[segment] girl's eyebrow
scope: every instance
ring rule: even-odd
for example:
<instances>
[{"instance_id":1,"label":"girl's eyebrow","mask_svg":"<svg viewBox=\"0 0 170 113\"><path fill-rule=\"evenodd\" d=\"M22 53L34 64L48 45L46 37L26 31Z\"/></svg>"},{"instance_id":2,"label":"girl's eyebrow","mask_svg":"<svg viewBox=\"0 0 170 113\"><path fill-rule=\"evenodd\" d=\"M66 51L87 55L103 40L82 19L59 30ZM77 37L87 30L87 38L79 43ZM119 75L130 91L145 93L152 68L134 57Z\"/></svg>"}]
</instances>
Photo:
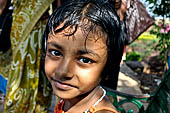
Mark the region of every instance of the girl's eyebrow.
<instances>
[{"instance_id":1,"label":"girl's eyebrow","mask_svg":"<svg viewBox=\"0 0 170 113\"><path fill-rule=\"evenodd\" d=\"M91 50L86 48L85 50L83 49L77 51L77 54L82 55L86 54L90 54L95 56L99 58L100 58L102 57L95 52ZM52 46L61 50L63 50L62 46L61 46L58 44L54 42L49 42L46 44Z\"/></svg>"},{"instance_id":2,"label":"girl's eyebrow","mask_svg":"<svg viewBox=\"0 0 170 113\"><path fill-rule=\"evenodd\" d=\"M59 49L63 50L62 46L59 45L53 42L48 42L47 45L49 45Z\"/></svg>"},{"instance_id":3,"label":"girl's eyebrow","mask_svg":"<svg viewBox=\"0 0 170 113\"><path fill-rule=\"evenodd\" d=\"M100 58L102 57L100 56L96 53L93 51L89 49L85 49L87 50L78 50L77 54L83 55L84 54L91 54Z\"/></svg>"}]
</instances>

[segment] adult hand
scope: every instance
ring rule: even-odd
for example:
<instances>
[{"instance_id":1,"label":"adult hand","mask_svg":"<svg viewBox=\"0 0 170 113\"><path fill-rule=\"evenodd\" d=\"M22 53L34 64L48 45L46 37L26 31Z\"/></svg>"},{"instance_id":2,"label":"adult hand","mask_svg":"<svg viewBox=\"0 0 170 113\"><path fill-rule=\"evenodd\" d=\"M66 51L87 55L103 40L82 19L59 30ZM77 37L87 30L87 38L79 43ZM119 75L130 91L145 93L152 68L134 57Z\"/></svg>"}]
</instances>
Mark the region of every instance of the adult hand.
<instances>
[{"instance_id":1,"label":"adult hand","mask_svg":"<svg viewBox=\"0 0 170 113\"><path fill-rule=\"evenodd\" d=\"M122 0L121 6L120 7L117 11L118 15L119 15L121 20L123 21L125 14L125 13L128 9L130 6L130 0Z\"/></svg>"}]
</instances>

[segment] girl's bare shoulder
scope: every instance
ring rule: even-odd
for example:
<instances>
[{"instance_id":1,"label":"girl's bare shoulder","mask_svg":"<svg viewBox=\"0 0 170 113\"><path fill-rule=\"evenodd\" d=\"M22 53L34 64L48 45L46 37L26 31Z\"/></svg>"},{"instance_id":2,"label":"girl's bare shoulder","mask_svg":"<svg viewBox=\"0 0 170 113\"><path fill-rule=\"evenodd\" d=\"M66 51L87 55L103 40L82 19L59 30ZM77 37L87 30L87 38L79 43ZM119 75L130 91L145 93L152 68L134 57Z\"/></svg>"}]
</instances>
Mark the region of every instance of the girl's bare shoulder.
<instances>
[{"instance_id":1,"label":"girl's bare shoulder","mask_svg":"<svg viewBox=\"0 0 170 113\"><path fill-rule=\"evenodd\" d=\"M101 102L98 106L96 106L97 110L98 111L94 113L119 113L116 109L112 104L108 97L106 96Z\"/></svg>"}]
</instances>

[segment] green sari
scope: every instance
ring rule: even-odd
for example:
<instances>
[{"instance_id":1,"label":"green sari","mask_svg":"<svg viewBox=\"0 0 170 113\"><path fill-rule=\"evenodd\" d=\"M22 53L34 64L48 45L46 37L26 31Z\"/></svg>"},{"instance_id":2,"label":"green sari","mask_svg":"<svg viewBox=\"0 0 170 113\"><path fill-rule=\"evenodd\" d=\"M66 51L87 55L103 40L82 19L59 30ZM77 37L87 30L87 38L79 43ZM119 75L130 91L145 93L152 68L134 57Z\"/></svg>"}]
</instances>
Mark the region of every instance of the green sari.
<instances>
[{"instance_id":1,"label":"green sari","mask_svg":"<svg viewBox=\"0 0 170 113\"><path fill-rule=\"evenodd\" d=\"M0 60L7 58L3 61L0 62L3 64L2 69L0 66L0 73L8 80L7 89L7 93L5 102L5 106L4 113L34 113L32 112L40 113L47 112L47 107L51 101L51 90L48 86L49 83L44 74L40 70L40 64L41 48L42 44L41 43L43 34L47 20L47 19L43 20L39 20L44 13L49 7L54 0L14 0L13 3L14 10L13 13L13 20L11 32L11 39L12 49L7 52ZM6 71L4 71L6 65ZM10 61L7 56L11 59ZM4 64L7 60L9 61Z\"/></svg>"}]
</instances>

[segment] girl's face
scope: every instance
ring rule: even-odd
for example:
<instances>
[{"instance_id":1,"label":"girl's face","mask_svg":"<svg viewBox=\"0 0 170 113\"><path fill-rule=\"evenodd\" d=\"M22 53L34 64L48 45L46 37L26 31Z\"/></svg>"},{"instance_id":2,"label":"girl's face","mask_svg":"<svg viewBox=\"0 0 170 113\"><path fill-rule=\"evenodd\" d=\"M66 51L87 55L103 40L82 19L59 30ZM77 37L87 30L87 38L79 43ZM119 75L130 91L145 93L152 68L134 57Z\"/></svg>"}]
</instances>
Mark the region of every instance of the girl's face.
<instances>
[{"instance_id":1,"label":"girl's face","mask_svg":"<svg viewBox=\"0 0 170 113\"><path fill-rule=\"evenodd\" d=\"M47 49L45 61L45 71L48 78L52 85L55 94L61 98L66 99L72 99L78 96L86 93L90 91L97 86L98 86L101 78L101 73L103 70L107 60L107 53L106 38L98 35L90 34L87 39L85 33L80 29L82 28L78 28L76 32L73 36L69 36L69 37L64 35L66 32L63 31L54 35L49 35L49 37L47 43Z\"/></svg>"}]
</instances>

